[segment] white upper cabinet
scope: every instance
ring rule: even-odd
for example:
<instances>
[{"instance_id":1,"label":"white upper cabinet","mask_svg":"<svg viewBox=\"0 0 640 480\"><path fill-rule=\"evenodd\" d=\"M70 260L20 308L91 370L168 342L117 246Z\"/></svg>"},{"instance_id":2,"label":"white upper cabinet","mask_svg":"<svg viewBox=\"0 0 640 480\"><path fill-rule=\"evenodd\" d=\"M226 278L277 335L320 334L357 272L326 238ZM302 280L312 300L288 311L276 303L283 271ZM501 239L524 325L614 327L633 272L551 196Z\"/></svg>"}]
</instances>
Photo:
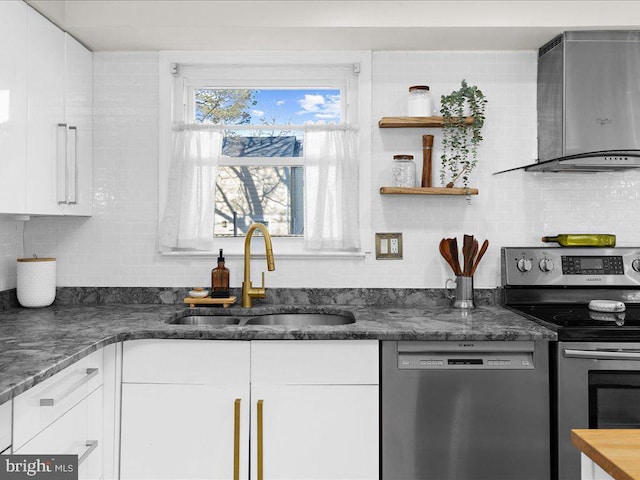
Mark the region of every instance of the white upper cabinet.
<instances>
[{"instance_id":1,"label":"white upper cabinet","mask_svg":"<svg viewBox=\"0 0 640 480\"><path fill-rule=\"evenodd\" d=\"M0 61L3 67L0 72L0 141L2 160L0 167L0 213L38 215L91 215L92 205L92 53L37 12L20 1L0 2L0 38L4 40L0 45Z\"/></svg>"},{"instance_id":2,"label":"white upper cabinet","mask_svg":"<svg viewBox=\"0 0 640 480\"><path fill-rule=\"evenodd\" d=\"M66 133L64 126L64 33L37 12L30 8L28 18L27 61L28 65L27 84L27 207L27 214L64 214L63 204L59 203L64 197L64 191L66 155Z\"/></svg>"},{"instance_id":3,"label":"white upper cabinet","mask_svg":"<svg viewBox=\"0 0 640 480\"><path fill-rule=\"evenodd\" d=\"M65 215L83 215L87 216L92 214L92 95L93 88L92 75L93 54L69 35L65 34L66 69L65 74L65 121L67 125L67 156L68 166L67 187L65 211Z\"/></svg>"},{"instance_id":4,"label":"white upper cabinet","mask_svg":"<svg viewBox=\"0 0 640 480\"><path fill-rule=\"evenodd\" d=\"M0 2L0 213L23 213L26 208L26 193L24 187L26 179L26 138L27 52L27 5L21 0Z\"/></svg>"}]
</instances>

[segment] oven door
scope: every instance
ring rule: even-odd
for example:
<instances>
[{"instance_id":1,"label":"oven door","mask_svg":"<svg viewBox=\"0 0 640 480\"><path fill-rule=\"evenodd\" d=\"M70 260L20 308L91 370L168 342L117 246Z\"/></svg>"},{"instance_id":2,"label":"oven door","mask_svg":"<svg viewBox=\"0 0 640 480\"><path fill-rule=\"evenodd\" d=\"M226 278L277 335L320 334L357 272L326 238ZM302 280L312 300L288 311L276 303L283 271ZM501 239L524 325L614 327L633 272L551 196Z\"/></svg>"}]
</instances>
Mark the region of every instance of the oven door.
<instances>
[{"instance_id":1,"label":"oven door","mask_svg":"<svg viewBox=\"0 0 640 480\"><path fill-rule=\"evenodd\" d=\"M640 428L640 343L559 342L556 356L557 364L556 392L557 396L557 410L556 419L558 454L558 478L564 480L579 480L581 463L580 452L571 444L570 433L571 429L596 428Z\"/></svg>"}]
</instances>

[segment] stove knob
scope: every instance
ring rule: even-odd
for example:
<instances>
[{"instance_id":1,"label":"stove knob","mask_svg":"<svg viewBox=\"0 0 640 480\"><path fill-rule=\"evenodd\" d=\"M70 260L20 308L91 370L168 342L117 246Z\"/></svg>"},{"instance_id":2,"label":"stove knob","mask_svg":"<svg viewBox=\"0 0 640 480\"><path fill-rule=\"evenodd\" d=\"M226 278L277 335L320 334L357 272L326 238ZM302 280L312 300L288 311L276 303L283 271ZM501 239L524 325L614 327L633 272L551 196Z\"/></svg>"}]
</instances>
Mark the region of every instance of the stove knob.
<instances>
[{"instance_id":1,"label":"stove knob","mask_svg":"<svg viewBox=\"0 0 640 480\"><path fill-rule=\"evenodd\" d=\"M520 272L526 272L530 271L532 267L532 263L529 259L523 258L522 258L517 261L517 267Z\"/></svg>"},{"instance_id":2,"label":"stove knob","mask_svg":"<svg viewBox=\"0 0 640 480\"><path fill-rule=\"evenodd\" d=\"M539 267L542 272L549 272L553 271L554 267L553 261L551 259L547 258L542 258L539 263Z\"/></svg>"},{"instance_id":3,"label":"stove knob","mask_svg":"<svg viewBox=\"0 0 640 480\"><path fill-rule=\"evenodd\" d=\"M640 272L640 258L637 258L632 261L632 269L636 272Z\"/></svg>"}]
</instances>

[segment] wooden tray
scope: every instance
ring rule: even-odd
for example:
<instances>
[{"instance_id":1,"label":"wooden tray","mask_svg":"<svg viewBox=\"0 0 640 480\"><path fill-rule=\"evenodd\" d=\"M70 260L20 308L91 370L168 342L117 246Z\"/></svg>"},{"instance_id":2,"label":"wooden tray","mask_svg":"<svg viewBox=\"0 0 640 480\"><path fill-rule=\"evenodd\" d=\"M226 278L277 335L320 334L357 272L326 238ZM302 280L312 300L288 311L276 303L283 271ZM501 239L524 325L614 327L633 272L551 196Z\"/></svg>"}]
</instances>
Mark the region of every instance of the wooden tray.
<instances>
[{"instance_id":1,"label":"wooden tray","mask_svg":"<svg viewBox=\"0 0 640 480\"><path fill-rule=\"evenodd\" d=\"M236 302L236 296L232 296L227 298L213 298L209 297L199 298L187 297L183 300L185 304L189 304L190 308L194 308L198 305L223 305L224 308L227 308Z\"/></svg>"}]
</instances>

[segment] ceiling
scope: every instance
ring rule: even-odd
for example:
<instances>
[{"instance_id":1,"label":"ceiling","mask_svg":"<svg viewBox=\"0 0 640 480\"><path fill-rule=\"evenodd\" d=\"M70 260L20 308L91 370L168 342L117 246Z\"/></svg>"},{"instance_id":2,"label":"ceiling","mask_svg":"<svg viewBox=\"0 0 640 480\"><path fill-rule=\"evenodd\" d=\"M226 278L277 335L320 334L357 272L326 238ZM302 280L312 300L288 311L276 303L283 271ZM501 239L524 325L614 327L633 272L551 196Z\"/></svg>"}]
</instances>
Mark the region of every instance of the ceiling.
<instances>
[{"instance_id":1,"label":"ceiling","mask_svg":"<svg viewBox=\"0 0 640 480\"><path fill-rule=\"evenodd\" d=\"M25 0L62 29L68 32L94 51L203 50L331 50L337 49L384 50L525 50L536 49L557 34L565 30L606 29L640 29L640 1L615 1L481 0L371 1L353 0L331 1L303 0L242 0L228 1L206 0Z\"/></svg>"}]
</instances>

